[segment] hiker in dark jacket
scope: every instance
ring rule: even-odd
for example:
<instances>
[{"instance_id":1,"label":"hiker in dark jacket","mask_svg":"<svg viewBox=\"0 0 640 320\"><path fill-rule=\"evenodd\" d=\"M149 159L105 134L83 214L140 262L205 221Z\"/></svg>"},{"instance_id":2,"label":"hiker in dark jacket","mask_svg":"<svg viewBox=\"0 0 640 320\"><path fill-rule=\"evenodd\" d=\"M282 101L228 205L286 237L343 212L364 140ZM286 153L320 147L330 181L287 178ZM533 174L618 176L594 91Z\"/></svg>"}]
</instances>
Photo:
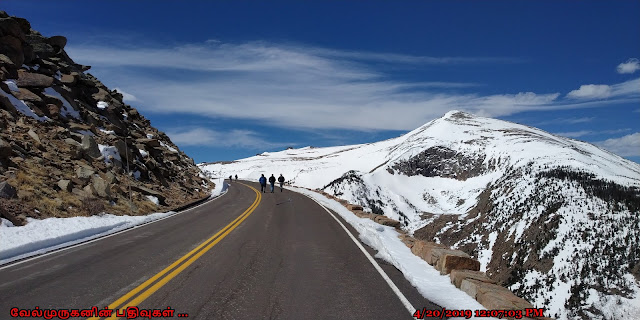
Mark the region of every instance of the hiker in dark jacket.
<instances>
[{"instance_id":1,"label":"hiker in dark jacket","mask_svg":"<svg viewBox=\"0 0 640 320\"><path fill-rule=\"evenodd\" d=\"M272 174L270 178L269 177L269 181L271 189L271 193L275 192L274 191L274 185L276 181L276 179L273 174Z\"/></svg>"},{"instance_id":2,"label":"hiker in dark jacket","mask_svg":"<svg viewBox=\"0 0 640 320\"><path fill-rule=\"evenodd\" d=\"M278 180L280 187L282 193L283 190L283 184L285 181L285 179L281 173L279 177L278 176Z\"/></svg>"},{"instance_id":3,"label":"hiker in dark jacket","mask_svg":"<svg viewBox=\"0 0 640 320\"><path fill-rule=\"evenodd\" d=\"M261 192L265 193L265 190L267 180L263 173L259 179L259 182L261 186Z\"/></svg>"}]
</instances>

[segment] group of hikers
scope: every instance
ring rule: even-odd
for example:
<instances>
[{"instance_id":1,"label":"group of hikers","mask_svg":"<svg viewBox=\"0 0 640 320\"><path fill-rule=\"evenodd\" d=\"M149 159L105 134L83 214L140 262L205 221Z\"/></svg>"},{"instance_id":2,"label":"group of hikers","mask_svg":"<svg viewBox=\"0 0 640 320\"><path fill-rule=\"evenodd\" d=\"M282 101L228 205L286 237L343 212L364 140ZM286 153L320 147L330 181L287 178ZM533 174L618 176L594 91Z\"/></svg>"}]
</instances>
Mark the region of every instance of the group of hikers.
<instances>
[{"instance_id":1,"label":"group of hikers","mask_svg":"<svg viewBox=\"0 0 640 320\"><path fill-rule=\"evenodd\" d=\"M263 173L259 179L259 182L261 186L261 192L265 193L267 178L266 178ZM270 185L271 193L275 192L274 191L274 187L276 180L275 176L272 173L271 177L269 177L268 181ZM285 181L284 177L281 173L277 180L279 183L281 193L283 190L283 185ZM229 176L229 182L233 181L233 176ZM236 175L235 174L235 178L236 182L238 180L238 176Z\"/></svg>"},{"instance_id":2,"label":"group of hikers","mask_svg":"<svg viewBox=\"0 0 640 320\"><path fill-rule=\"evenodd\" d=\"M259 179L259 182L261 186L261 190L264 194L266 187L267 178L266 178L263 173ZM270 185L271 193L275 192L274 191L274 185L276 181L276 177L272 174L269 178L268 180ZM285 179L281 173L277 180L279 183L280 189L282 193L283 190L283 185L285 181Z\"/></svg>"}]
</instances>

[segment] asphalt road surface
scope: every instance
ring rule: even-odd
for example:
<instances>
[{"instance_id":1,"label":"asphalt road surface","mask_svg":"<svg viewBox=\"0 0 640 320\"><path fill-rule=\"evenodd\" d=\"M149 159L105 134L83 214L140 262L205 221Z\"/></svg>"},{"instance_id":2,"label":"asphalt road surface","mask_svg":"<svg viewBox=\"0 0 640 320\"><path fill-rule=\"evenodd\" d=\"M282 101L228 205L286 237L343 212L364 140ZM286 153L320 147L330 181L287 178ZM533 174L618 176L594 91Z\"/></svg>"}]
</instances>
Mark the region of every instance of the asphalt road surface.
<instances>
[{"instance_id":1,"label":"asphalt road surface","mask_svg":"<svg viewBox=\"0 0 640 320\"><path fill-rule=\"evenodd\" d=\"M0 319L11 319L11 310L78 309L82 311L96 306L99 311L106 308L126 313L127 306L136 306L141 310L156 310L174 313L172 318L201 319L412 319L412 313L345 231L325 209L305 196L289 191L261 194L257 184L233 182L226 195L166 219L90 243L68 249L0 269ZM414 308L441 309L426 300L404 278L398 270L379 259L375 260ZM346 222L342 221L357 238L357 234ZM364 246L371 255L376 255L372 249Z\"/></svg>"}]
</instances>

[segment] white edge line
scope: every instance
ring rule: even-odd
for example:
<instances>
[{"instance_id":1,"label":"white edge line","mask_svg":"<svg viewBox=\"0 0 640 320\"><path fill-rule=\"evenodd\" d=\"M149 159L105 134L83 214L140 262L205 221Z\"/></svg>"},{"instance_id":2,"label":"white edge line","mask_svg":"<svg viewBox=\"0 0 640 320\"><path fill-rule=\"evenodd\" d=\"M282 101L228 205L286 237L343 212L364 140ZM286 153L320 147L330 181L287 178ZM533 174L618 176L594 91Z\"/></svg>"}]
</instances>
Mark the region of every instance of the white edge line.
<instances>
[{"instance_id":1,"label":"white edge line","mask_svg":"<svg viewBox=\"0 0 640 320\"><path fill-rule=\"evenodd\" d=\"M183 211L176 212L168 216L155 220L150 221L109 234L93 239L74 244L66 247L64 247L40 254L14 262L10 262L5 265L0 267L0 270L15 266L31 261L50 255L54 254L71 249L77 247L95 242L129 231L157 222L170 218L174 217L180 214L185 213L192 210L204 205L210 202L219 199L229 192L226 192L212 199L209 199L198 205Z\"/></svg>"},{"instance_id":2,"label":"white edge line","mask_svg":"<svg viewBox=\"0 0 640 320\"><path fill-rule=\"evenodd\" d=\"M366 250L359 241L355 237L337 217L329 210L323 205L316 200L304 194L300 193L305 196L312 200L322 207L325 211L329 213L336 222L341 226L351 239L358 247L368 259L370 262L383 278L412 316L417 311L400 290L393 282L370 254Z\"/></svg>"}]
</instances>

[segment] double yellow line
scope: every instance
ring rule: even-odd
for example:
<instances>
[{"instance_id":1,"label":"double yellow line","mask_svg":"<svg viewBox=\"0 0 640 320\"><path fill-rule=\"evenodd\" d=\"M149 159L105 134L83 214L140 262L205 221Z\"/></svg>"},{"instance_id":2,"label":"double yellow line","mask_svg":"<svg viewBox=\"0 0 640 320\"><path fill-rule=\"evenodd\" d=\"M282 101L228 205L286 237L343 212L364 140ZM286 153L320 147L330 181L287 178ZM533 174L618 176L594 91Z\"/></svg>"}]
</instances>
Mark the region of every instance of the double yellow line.
<instances>
[{"instance_id":1,"label":"double yellow line","mask_svg":"<svg viewBox=\"0 0 640 320\"><path fill-rule=\"evenodd\" d=\"M118 299L107 307L108 309L114 310L113 315L107 319L117 319L115 309L119 308L121 314L128 307L133 306L137 306L198 259L224 238L247 218L257 207L261 200L262 196L258 190L248 185L242 184L253 190L256 194L256 198L251 206L233 221L221 230L194 249L151 278ZM96 319L101 319L98 317L92 317L91 320Z\"/></svg>"}]
</instances>

